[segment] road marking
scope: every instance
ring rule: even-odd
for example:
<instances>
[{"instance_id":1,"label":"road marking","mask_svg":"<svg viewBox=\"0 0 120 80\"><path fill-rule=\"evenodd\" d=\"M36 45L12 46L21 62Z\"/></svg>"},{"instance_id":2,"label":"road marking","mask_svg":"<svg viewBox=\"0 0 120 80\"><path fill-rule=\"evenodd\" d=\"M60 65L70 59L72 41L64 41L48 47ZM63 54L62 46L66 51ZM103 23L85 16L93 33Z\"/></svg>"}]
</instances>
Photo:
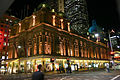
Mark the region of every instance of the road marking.
<instances>
[{"instance_id":1,"label":"road marking","mask_svg":"<svg viewBox=\"0 0 120 80\"><path fill-rule=\"evenodd\" d=\"M110 80L115 80L116 78L120 77L120 75L118 75L113 78Z\"/></svg>"}]
</instances>

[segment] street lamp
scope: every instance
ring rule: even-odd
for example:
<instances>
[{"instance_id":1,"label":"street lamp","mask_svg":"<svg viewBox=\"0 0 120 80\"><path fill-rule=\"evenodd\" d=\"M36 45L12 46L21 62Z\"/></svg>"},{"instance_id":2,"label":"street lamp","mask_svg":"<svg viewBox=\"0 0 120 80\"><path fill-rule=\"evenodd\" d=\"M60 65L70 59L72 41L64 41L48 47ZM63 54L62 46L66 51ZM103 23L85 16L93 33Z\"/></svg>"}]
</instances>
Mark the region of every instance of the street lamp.
<instances>
[{"instance_id":1,"label":"street lamp","mask_svg":"<svg viewBox=\"0 0 120 80\"><path fill-rule=\"evenodd\" d=\"M95 37L99 37L99 34L97 33L96 32Z\"/></svg>"},{"instance_id":2,"label":"street lamp","mask_svg":"<svg viewBox=\"0 0 120 80\"><path fill-rule=\"evenodd\" d=\"M19 50L21 47L22 46L18 46Z\"/></svg>"},{"instance_id":3,"label":"street lamp","mask_svg":"<svg viewBox=\"0 0 120 80\"><path fill-rule=\"evenodd\" d=\"M96 42L100 41L99 40L99 34L97 32L95 35L96 39L97 38Z\"/></svg>"}]
</instances>

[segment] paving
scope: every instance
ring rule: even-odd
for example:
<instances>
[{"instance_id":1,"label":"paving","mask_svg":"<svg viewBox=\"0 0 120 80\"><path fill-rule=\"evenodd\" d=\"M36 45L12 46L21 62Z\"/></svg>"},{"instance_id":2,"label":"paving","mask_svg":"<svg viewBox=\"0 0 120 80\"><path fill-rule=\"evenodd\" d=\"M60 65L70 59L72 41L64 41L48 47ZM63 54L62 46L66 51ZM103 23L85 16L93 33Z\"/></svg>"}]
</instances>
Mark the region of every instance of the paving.
<instances>
[{"instance_id":1,"label":"paving","mask_svg":"<svg viewBox=\"0 0 120 80\"><path fill-rule=\"evenodd\" d=\"M49 73L45 74L45 80L120 80L120 70L111 70L109 73L104 70L101 70L97 71L91 71L79 72L65 73L53 74L55 73ZM13 75L2 75L0 76L0 80L31 80L31 78L32 74L15 74ZM4 77L4 79L1 78Z\"/></svg>"}]
</instances>

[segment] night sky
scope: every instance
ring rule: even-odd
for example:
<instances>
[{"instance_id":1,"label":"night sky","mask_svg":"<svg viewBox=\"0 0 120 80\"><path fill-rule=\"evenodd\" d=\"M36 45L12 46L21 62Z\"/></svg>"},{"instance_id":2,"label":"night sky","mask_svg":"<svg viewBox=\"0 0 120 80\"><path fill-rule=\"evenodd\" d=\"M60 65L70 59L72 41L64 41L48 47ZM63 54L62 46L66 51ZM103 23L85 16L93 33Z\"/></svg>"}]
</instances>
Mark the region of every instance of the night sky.
<instances>
[{"instance_id":1,"label":"night sky","mask_svg":"<svg viewBox=\"0 0 120 80\"><path fill-rule=\"evenodd\" d=\"M119 23L118 13L117 9L116 0L87 0L88 10L89 17L89 21L91 24L91 20L95 19L98 25L104 27L106 28L104 29L113 29L114 27L115 30L118 29Z\"/></svg>"},{"instance_id":2,"label":"night sky","mask_svg":"<svg viewBox=\"0 0 120 80\"><path fill-rule=\"evenodd\" d=\"M118 30L119 21L117 8L116 1L117 0L87 0L88 11L89 17L89 23L91 27L91 23L93 19L95 19L98 25L104 27L107 31L107 29L111 29L113 28L117 30ZM41 3L46 0L15 0L13 4L11 5L10 10L12 13L12 15L14 15L19 18L23 19L26 16L30 16L34 10L34 8L35 8ZM24 10L26 9L29 11Z\"/></svg>"}]
</instances>

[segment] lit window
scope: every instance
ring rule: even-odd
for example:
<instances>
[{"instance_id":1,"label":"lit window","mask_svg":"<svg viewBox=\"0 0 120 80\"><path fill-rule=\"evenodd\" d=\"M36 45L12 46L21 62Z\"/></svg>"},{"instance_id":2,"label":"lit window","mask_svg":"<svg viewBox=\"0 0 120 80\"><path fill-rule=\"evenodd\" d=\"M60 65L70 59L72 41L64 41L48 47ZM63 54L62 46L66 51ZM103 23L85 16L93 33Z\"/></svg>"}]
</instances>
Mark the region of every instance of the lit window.
<instances>
[{"instance_id":1,"label":"lit window","mask_svg":"<svg viewBox=\"0 0 120 80\"><path fill-rule=\"evenodd\" d=\"M2 56L2 59L5 59L5 56Z\"/></svg>"},{"instance_id":2,"label":"lit window","mask_svg":"<svg viewBox=\"0 0 120 80\"><path fill-rule=\"evenodd\" d=\"M1 66L1 68L4 68L4 66Z\"/></svg>"},{"instance_id":3,"label":"lit window","mask_svg":"<svg viewBox=\"0 0 120 80\"><path fill-rule=\"evenodd\" d=\"M35 26L35 17L37 16L33 15L32 14L33 18L33 26Z\"/></svg>"},{"instance_id":4,"label":"lit window","mask_svg":"<svg viewBox=\"0 0 120 80\"><path fill-rule=\"evenodd\" d=\"M8 55L7 58L5 59L8 59Z\"/></svg>"},{"instance_id":5,"label":"lit window","mask_svg":"<svg viewBox=\"0 0 120 80\"><path fill-rule=\"evenodd\" d=\"M12 20L9 21L12 22Z\"/></svg>"},{"instance_id":6,"label":"lit window","mask_svg":"<svg viewBox=\"0 0 120 80\"><path fill-rule=\"evenodd\" d=\"M6 42L4 42L3 45L6 46Z\"/></svg>"},{"instance_id":7,"label":"lit window","mask_svg":"<svg viewBox=\"0 0 120 80\"><path fill-rule=\"evenodd\" d=\"M5 20L8 21L8 19Z\"/></svg>"},{"instance_id":8,"label":"lit window","mask_svg":"<svg viewBox=\"0 0 120 80\"><path fill-rule=\"evenodd\" d=\"M9 43L6 44L9 46Z\"/></svg>"},{"instance_id":9,"label":"lit window","mask_svg":"<svg viewBox=\"0 0 120 80\"><path fill-rule=\"evenodd\" d=\"M21 23L17 23L19 24L19 32L21 32Z\"/></svg>"},{"instance_id":10,"label":"lit window","mask_svg":"<svg viewBox=\"0 0 120 80\"><path fill-rule=\"evenodd\" d=\"M4 34L4 37L7 37L7 34Z\"/></svg>"},{"instance_id":11,"label":"lit window","mask_svg":"<svg viewBox=\"0 0 120 80\"><path fill-rule=\"evenodd\" d=\"M51 16L53 17L53 26L55 26L55 15Z\"/></svg>"}]
</instances>

